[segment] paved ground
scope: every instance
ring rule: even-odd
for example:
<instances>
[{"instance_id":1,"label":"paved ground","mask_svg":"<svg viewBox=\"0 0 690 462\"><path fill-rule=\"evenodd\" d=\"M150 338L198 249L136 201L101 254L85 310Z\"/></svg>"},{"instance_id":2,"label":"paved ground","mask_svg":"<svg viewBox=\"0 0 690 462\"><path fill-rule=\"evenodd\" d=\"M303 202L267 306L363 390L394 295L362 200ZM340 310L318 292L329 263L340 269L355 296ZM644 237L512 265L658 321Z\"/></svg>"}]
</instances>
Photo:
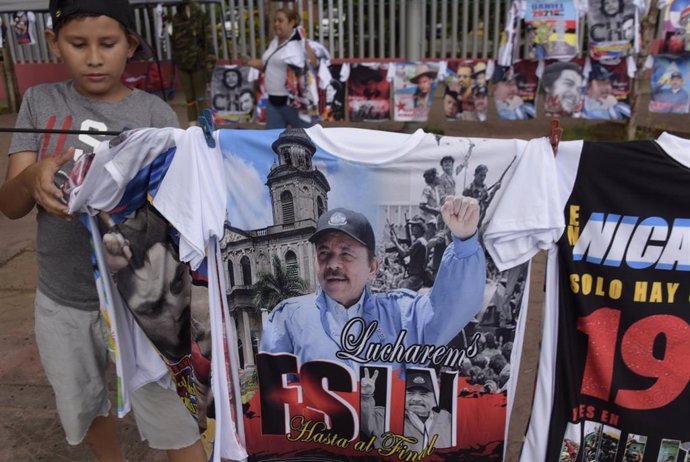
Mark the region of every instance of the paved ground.
<instances>
[{"instance_id":1,"label":"paved ground","mask_svg":"<svg viewBox=\"0 0 690 462\"><path fill-rule=\"evenodd\" d=\"M11 221L0 215L0 358L0 442L0 461L93 461L88 450L83 447L72 448L67 445L57 419L52 393L41 368L33 336L33 296L35 285L35 213L19 220ZM515 462L529 413L541 321L539 304L543 297L544 257L540 255L533 266L531 300L522 366L519 375L518 396L514 410L509 441L507 462ZM432 120L426 127L456 136L481 136L499 138L528 138L545 135L549 132L549 121L542 119L517 123L504 122L448 124L442 120L440 104L435 104ZM166 460L162 453L150 450L140 442L132 419L128 417L120 425L122 443L130 462L153 462ZM611 124L593 124L580 121L564 121L567 137L592 139L595 133L604 138L617 138L622 126ZM0 176L4 179L10 135L0 132ZM359 126L399 131L409 131L417 126L399 123L359 124ZM656 124L678 132L683 132L682 123L688 117L677 117L669 120L655 120ZM15 116L11 114L0 115L0 127L14 127ZM183 103L178 96L173 105L181 119L186 120Z\"/></svg>"}]
</instances>

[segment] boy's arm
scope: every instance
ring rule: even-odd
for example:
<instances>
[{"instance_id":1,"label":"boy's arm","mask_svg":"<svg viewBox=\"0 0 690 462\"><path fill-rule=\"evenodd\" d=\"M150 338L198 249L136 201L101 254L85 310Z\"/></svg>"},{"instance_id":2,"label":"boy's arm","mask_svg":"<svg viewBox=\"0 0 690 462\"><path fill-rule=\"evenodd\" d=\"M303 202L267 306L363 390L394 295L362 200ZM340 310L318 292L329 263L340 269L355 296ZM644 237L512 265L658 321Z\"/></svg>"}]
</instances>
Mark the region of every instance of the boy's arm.
<instances>
[{"instance_id":1,"label":"boy's arm","mask_svg":"<svg viewBox=\"0 0 690 462\"><path fill-rule=\"evenodd\" d=\"M16 153L10 156L5 181L0 190L0 211L10 219L18 219L28 214L33 208L35 204L41 205L46 211L65 218L69 217L66 206L59 201L62 196L61 191L54 185L53 180L55 172L74 155L74 149L70 148L62 154L36 162L37 153L28 151Z\"/></svg>"}]
</instances>

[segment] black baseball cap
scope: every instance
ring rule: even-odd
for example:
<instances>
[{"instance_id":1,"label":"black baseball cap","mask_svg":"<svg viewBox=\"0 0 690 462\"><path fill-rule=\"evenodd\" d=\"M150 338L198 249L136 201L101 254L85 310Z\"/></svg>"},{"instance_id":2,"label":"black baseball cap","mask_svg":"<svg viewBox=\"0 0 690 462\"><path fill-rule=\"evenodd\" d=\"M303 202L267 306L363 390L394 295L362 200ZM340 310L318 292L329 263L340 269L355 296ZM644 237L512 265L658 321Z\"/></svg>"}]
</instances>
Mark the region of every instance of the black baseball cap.
<instances>
[{"instance_id":1,"label":"black baseball cap","mask_svg":"<svg viewBox=\"0 0 690 462\"><path fill-rule=\"evenodd\" d=\"M139 41L139 45L134 55L134 59L141 59L145 60L153 56L151 47L135 30L135 26L134 11L128 0L50 0L49 7L54 29L60 21L62 21L71 16L79 14L85 14L104 15L112 18L120 22L129 33L137 37Z\"/></svg>"},{"instance_id":2,"label":"black baseball cap","mask_svg":"<svg viewBox=\"0 0 690 462\"><path fill-rule=\"evenodd\" d=\"M319 217L316 230L309 239L310 242L317 243L320 237L324 234L331 231L336 231L344 233L371 250L375 252L375 237L373 229L367 218L363 214L343 208L336 208L326 212Z\"/></svg>"},{"instance_id":3,"label":"black baseball cap","mask_svg":"<svg viewBox=\"0 0 690 462\"><path fill-rule=\"evenodd\" d=\"M411 372L407 374L406 385L406 390L418 388L422 389L429 392L434 392L433 384L432 384L429 376L423 373L417 372Z\"/></svg>"},{"instance_id":4,"label":"black baseball cap","mask_svg":"<svg viewBox=\"0 0 690 462\"><path fill-rule=\"evenodd\" d=\"M593 65L589 76L589 80L606 80L611 79L613 74L606 68L602 65L596 64L598 65Z\"/></svg>"}]
</instances>

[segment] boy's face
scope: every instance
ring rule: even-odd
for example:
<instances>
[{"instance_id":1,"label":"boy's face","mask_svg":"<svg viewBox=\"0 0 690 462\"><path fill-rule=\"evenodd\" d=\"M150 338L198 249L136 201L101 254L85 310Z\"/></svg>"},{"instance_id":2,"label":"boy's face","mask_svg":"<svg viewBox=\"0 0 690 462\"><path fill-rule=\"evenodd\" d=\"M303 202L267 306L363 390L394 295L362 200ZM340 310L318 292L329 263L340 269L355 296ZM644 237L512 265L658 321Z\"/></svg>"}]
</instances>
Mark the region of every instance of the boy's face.
<instances>
[{"instance_id":1,"label":"boy's face","mask_svg":"<svg viewBox=\"0 0 690 462\"><path fill-rule=\"evenodd\" d=\"M137 39L127 34L119 22L107 16L97 16L70 20L61 27L57 36L51 31L46 31L46 38L54 54L64 62L74 82L75 88L80 94L90 98L111 101L117 101L129 94L129 89L120 81L128 59L132 56L138 45Z\"/></svg>"}]
</instances>

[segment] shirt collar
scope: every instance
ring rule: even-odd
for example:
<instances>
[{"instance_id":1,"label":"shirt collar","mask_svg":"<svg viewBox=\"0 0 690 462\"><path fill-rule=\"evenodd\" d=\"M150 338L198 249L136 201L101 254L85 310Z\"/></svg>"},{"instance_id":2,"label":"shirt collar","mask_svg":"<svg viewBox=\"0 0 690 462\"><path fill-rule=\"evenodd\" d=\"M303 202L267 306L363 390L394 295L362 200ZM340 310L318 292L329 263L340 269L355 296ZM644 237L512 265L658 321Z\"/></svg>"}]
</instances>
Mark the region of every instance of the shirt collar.
<instances>
[{"instance_id":1,"label":"shirt collar","mask_svg":"<svg viewBox=\"0 0 690 462\"><path fill-rule=\"evenodd\" d=\"M341 304L330 297L323 290L322 293L326 301L326 310L332 312L336 314L345 314L348 320L352 319L355 317L362 317L363 313L363 307L365 295L367 290L365 288L357 302L349 308L346 308Z\"/></svg>"}]
</instances>

